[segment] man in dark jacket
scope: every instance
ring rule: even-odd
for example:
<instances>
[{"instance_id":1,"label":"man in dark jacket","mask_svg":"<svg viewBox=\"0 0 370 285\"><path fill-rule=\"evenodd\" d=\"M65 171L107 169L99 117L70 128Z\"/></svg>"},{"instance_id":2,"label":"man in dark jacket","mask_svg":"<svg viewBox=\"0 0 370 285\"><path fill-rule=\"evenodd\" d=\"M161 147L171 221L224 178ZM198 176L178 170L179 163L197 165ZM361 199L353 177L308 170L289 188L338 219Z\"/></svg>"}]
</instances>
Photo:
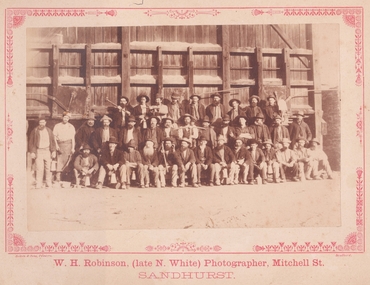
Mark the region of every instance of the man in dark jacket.
<instances>
[{"instance_id":1,"label":"man in dark jacket","mask_svg":"<svg viewBox=\"0 0 370 285\"><path fill-rule=\"evenodd\" d=\"M133 170L135 172L136 180L139 184L141 189L145 187L144 181L143 170L142 158L140 153L137 149L136 151L137 146L136 141L132 140L128 143L127 147L128 149L129 150L124 152L124 156L126 165L127 175L127 184L128 188L131 184L132 174Z\"/></svg>"},{"instance_id":2,"label":"man in dark jacket","mask_svg":"<svg viewBox=\"0 0 370 285\"><path fill-rule=\"evenodd\" d=\"M283 139L286 138L286 139L290 139L289 131L282 123L282 117L278 115L276 115L274 119L275 123L271 126L270 131L272 143L274 144L274 146Z\"/></svg>"},{"instance_id":3,"label":"man in dark jacket","mask_svg":"<svg viewBox=\"0 0 370 285\"><path fill-rule=\"evenodd\" d=\"M129 116L127 120L126 125L125 127L121 128L118 134L118 139L119 143L118 146L121 150L125 151L129 150L127 148L129 141L133 139L136 143L138 146L141 141L141 136L142 136L140 128L135 127L136 123L135 117L133 116Z\"/></svg>"},{"instance_id":4,"label":"man in dark jacket","mask_svg":"<svg viewBox=\"0 0 370 285\"><path fill-rule=\"evenodd\" d=\"M75 158L74 163L74 173L76 181L75 187L78 188L80 187L80 182L82 178L85 187L90 186L90 181L94 174L98 171L99 167L98 158L89 152L93 149L87 144L84 144L80 150L80 154Z\"/></svg>"},{"instance_id":5,"label":"man in dark jacket","mask_svg":"<svg viewBox=\"0 0 370 285\"><path fill-rule=\"evenodd\" d=\"M121 96L119 104L112 115L113 119L112 126L117 132L118 133L121 129L122 128L126 126L128 118L133 114L133 108L130 104L128 97L124 96Z\"/></svg>"},{"instance_id":6,"label":"man in dark jacket","mask_svg":"<svg viewBox=\"0 0 370 285\"><path fill-rule=\"evenodd\" d=\"M264 119L263 114L258 114L254 119L254 123L249 127L254 130L255 138L260 146L258 147L262 147L262 143L267 140L270 139L270 132L267 126L263 123Z\"/></svg>"},{"instance_id":7,"label":"man in dark jacket","mask_svg":"<svg viewBox=\"0 0 370 285\"><path fill-rule=\"evenodd\" d=\"M194 94L190 96L190 100L189 104L185 105L185 113L190 114L194 119L196 125L199 125L200 123L203 119L205 115L205 106L198 101L201 99L200 95Z\"/></svg>"},{"instance_id":8,"label":"man in dark jacket","mask_svg":"<svg viewBox=\"0 0 370 285\"><path fill-rule=\"evenodd\" d=\"M203 172L204 174L206 185L209 185L210 179L210 171L213 158L213 156L212 149L208 146L207 145L207 138L203 136L201 136L198 141L198 145L194 150L194 156L195 154L197 172L198 186L201 186L201 176Z\"/></svg>"},{"instance_id":9,"label":"man in dark jacket","mask_svg":"<svg viewBox=\"0 0 370 285\"><path fill-rule=\"evenodd\" d=\"M243 139L238 137L235 141L235 146L233 150L236 162L235 163L235 170L234 179L233 177L234 184L238 184L240 180L243 184L246 184L248 180L248 176L252 178L253 172L253 164L250 153L244 145L243 143Z\"/></svg>"},{"instance_id":10,"label":"man in dark jacket","mask_svg":"<svg viewBox=\"0 0 370 285\"><path fill-rule=\"evenodd\" d=\"M185 187L185 177L187 173L188 175L189 181L191 181L193 187L198 187L197 182L197 176L194 153L192 149L190 149L191 144L191 140L186 138L182 138L180 141L180 148L177 150L178 156L180 159L179 169L180 183L179 187Z\"/></svg>"},{"instance_id":11,"label":"man in dark jacket","mask_svg":"<svg viewBox=\"0 0 370 285\"><path fill-rule=\"evenodd\" d=\"M94 126L95 122L95 118L94 113L90 113L90 114L86 122L83 123L80 128L76 131L75 138L75 147L76 151L77 151L81 150L84 145L87 144L91 146L92 145L92 141L91 140L92 134L95 130Z\"/></svg>"},{"instance_id":12,"label":"man in dark jacket","mask_svg":"<svg viewBox=\"0 0 370 285\"><path fill-rule=\"evenodd\" d=\"M226 113L226 109L224 105L222 104L221 103L221 95L218 93L214 93L216 94L212 94L211 97L213 100L213 102L209 105L207 107L205 111L205 113L209 118L211 121L211 123L213 123L217 120L221 120L224 115L225 117Z\"/></svg>"},{"instance_id":13,"label":"man in dark jacket","mask_svg":"<svg viewBox=\"0 0 370 285\"><path fill-rule=\"evenodd\" d=\"M151 173L153 177L154 185L158 188L160 188L158 165L159 161L158 160L158 154L156 150L154 148L154 142L149 139L145 141L145 144L143 148L140 152L142 158L143 168L144 183L146 188L148 188L150 184L150 175Z\"/></svg>"},{"instance_id":14,"label":"man in dark jacket","mask_svg":"<svg viewBox=\"0 0 370 285\"><path fill-rule=\"evenodd\" d=\"M245 113L240 106L241 102L241 101L235 98L234 98L229 101L229 106L233 108L229 111L227 113L229 116L231 120L231 125L235 127L238 126L239 123L237 119L240 116L245 116Z\"/></svg>"},{"instance_id":15,"label":"man in dark jacket","mask_svg":"<svg viewBox=\"0 0 370 285\"><path fill-rule=\"evenodd\" d=\"M262 109L258 106L260 99L257 95L252 95L249 99L249 103L251 104L244 109L246 115L248 119L248 123L249 125L253 124L254 120L254 118L258 115L263 115Z\"/></svg>"},{"instance_id":16,"label":"man in dark jacket","mask_svg":"<svg viewBox=\"0 0 370 285\"><path fill-rule=\"evenodd\" d=\"M171 173L171 183L172 187L177 187L178 173L178 167L180 164L180 158L175 150L175 141L171 137L167 137L163 139L163 147L161 147L158 153L159 163L158 167L161 184L162 187L165 187L166 183L165 182L165 177L166 173Z\"/></svg>"},{"instance_id":17,"label":"man in dark jacket","mask_svg":"<svg viewBox=\"0 0 370 285\"><path fill-rule=\"evenodd\" d=\"M116 130L110 127L110 123L113 122L111 118L105 115L99 120L102 122L103 126L95 130L93 134L91 136L92 146L95 152L99 157L101 153L103 148L106 147L107 143L110 139L113 136L116 140L118 136Z\"/></svg>"},{"instance_id":18,"label":"man in dark jacket","mask_svg":"<svg viewBox=\"0 0 370 285\"><path fill-rule=\"evenodd\" d=\"M299 111L296 115L296 119L292 122L289 128L289 131L291 142L290 148L293 150L298 138L302 138L306 140L306 141L310 141L312 139L312 135L311 131L309 127L304 121L304 116L305 116L303 111Z\"/></svg>"},{"instance_id":19,"label":"man in dark jacket","mask_svg":"<svg viewBox=\"0 0 370 285\"><path fill-rule=\"evenodd\" d=\"M249 142L250 146L250 149L249 149L251 156L253 164L252 163L253 169L251 173L255 174L256 172L257 176L262 176L262 182L263 184L267 184L266 177L266 169L265 171L266 166L265 157L262 150L258 147L258 143L255 139L251 139ZM253 185L254 183L253 178L255 177L250 177L249 180L249 184Z\"/></svg>"}]
</instances>

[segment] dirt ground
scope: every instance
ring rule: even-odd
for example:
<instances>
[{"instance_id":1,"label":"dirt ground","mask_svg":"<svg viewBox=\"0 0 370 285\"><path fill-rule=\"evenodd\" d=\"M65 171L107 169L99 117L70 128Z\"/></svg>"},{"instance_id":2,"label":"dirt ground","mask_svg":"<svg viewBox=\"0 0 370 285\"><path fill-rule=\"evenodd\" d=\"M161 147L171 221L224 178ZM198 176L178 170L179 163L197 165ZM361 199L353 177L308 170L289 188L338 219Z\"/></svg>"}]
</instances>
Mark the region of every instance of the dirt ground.
<instances>
[{"instance_id":1,"label":"dirt ground","mask_svg":"<svg viewBox=\"0 0 370 285\"><path fill-rule=\"evenodd\" d=\"M82 188L83 189L68 188L28 189L28 227L30 231L99 230L142 229L230 228L289 227L331 227L340 225L340 180L339 173L334 173L334 180L329 180L298 182L287 182L282 184L252 185L243 185L194 188L190 187L180 188L131 188L127 190Z\"/></svg>"}]
</instances>

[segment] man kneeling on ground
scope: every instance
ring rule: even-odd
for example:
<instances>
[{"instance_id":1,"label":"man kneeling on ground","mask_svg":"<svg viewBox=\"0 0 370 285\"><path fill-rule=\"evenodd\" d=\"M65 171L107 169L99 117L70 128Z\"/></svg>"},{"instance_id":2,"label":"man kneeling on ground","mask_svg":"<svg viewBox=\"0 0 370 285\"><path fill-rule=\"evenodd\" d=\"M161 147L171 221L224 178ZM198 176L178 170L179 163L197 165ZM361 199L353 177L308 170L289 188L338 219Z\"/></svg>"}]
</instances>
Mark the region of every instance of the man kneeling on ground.
<instances>
[{"instance_id":1,"label":"man kneeling on ground","mask_svg":"<svg viewBox=\"0 0 370 285\"><path fill-rule=\"evenodd\" d=\"M92 149L88 144L84 144L82 147L81 152L76 158L74 162L74 173L76 182L75 187L79 189L81 178L83 182L84 187L90 186L91 177L98 171L99 167L98 160L96 156L90 153Z\"/></svg>"}]
</instances>

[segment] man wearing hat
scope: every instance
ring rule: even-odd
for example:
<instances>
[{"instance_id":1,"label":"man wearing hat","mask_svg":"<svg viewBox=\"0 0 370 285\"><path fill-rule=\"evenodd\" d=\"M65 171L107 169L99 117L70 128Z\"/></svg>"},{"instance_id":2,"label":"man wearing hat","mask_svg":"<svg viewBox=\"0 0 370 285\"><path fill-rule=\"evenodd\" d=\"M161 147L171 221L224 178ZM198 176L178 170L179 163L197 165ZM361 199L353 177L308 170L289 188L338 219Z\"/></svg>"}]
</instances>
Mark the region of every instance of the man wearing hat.
<instances>
[{"instance_id":1,"label":"man wearing hat","mask_svg":"<svg viewBox=\"0 0 370 285\"><path fill-rule=\"evenodd\" d=\"M253 185L254 183L254 174L258 174L257 175L262 177L262 183L265 184L267 183L266 170L266 166L265 157L262 150L258 147L259 143L256 139L252 139L250 140L249 141L250 149L249 149L252 161L252 167L253 171L249 171L252 175L253 176L248 178L249 182L249 184Z\"/></svg>"},{"instance_id":2,"label":"man wearing hat","mask_svg":"<svg viewBox=\"0 0 370 285\"><path fill-rule=\"evenodd\" d=\"M301 137L305 139L306 141L310 141L312 138L312 134L308 125L304 122L304 118L305 116L303 111L299 111L296 115L296 119L290 124L289 131L290 136L292 143L291 141L291 146L292 150L293 148L296 143L298 138Z\"/></svg>"},{"instance_id":3,"label":"man wearing hat","mask_svg":"<svg viewBox=\"0 0 370 285\"><path fill-rule=\"evenodd\" d=\"M83 147L83 145L87 144L91 145L92 144L91 139L92 134L95 130L94 126L95 122L95 117L93 112L90 112L90 113L87 119L76 132L75 137L75 150L78 151Z\"/></svg>"},{"instance_id":4,"label":"man wearing hat","mask_svg":"<svg viewBox=\"0 0 370 285\"><path fill-rule=\"evenodd\" d=\"M276 159L276 150L274 149L272 141L269 139L263 142L264 147L263 152L265 157L266 167L265 169L266 173L264 176L269 180L269 179L268 175L272 174L273 180L276 184L280 182L279 173L279 165Z\"/></svg>"},{"instance_id":5,"label":"man wearing hat","mask_svg":"<svg viewBox=\"0 0 370 285\"><path fill-rule=\"evenodd\" d=\"M156 96L155 103L155 105L150 106L151 111L152 115L156 116L162 119L163 118L168 116L168 106L164 104L163 103L163 97L159 92Z\"/></svg>"},{"instance_id":6,"label":"man wearing hat","mask_svg":"<svg viewBox=\"0 0 370 285\"><path fill-rule=\"evenodd\" d=\"M136 142L132 139L128 144L127 146L128 150L124 152L124 157L126 165L127 177L127 187L128 187L132 184L131 182L132 176L132 172L135 171L136 181L140 185L140 189L145 187L144 180L143 169L142 158L140 152L136 150L137 146Z\"/></svg>"},{"instance_id":7,"label":"man wearing hat","mask_svg":"<svg viewBox=\"0 0 370 285\"><path fill-rule=\"evenodd\" d=\"M118 135L115 129L111 128L110 125L112 121L112 119L106 115L105 115L101 118L100 122L102 123L102 126L95 130L91 137L91 140L93 149L98 156L101 154L102 150L107 144L111 137L116 137L117 139Z\"/></svg>"},{"instance_id":8,"label":"man wearing hat","mask_svg":"<svg viewBox=\"0 0 370 285\"><path fill-rule=\"evenodd\" d=\"M166 183L165 177L168 172L171 176L171 183L172 187L177 187L178 173L178 167L180 164L180 158L175 150L175 142L172 137L167 137L163 139L164 147L160 149L160 152L158 153L159 159L159 163L158 167L161 184L162 187L165 187Z\"/></svg>"},{"instance_id":9,"label":"man wearing hat","mask_svg":"<svg viewBox=\"0 0 370 285\"><path fill-rule=\"evenodd\" d=\"M187 173L189 181L190 182L191 181L193 187L198 187L197 182L197 174L195 162L195 158L194 153L192 149L190 149L191 143L192 143L190 139L186 138L182 138L181 140L180 138L180 147L177 151L179 159L180 158L179 162L180 162L178 169L179 173L180 181L179 187L185 187L185 176Z\"/></svg>"},{"instance_id":10,"label":"man wearing hat","mask_svg":"<svg viewBox=\"0 0 370 285\"><path fill-rule=\"evenodd\" d=\"M137 97L137 101L139 104L133 108L133 114L135 117L139 126L143 129L147 129L147 124L146 120L150 117L150 105L149 107L148 103L150 100L148 96L144 93L142 93L138 96Z\"/></svg>"},{"instance_id":11,"label":"man wearing hat","mask_svg":"<svg viewBox=\"0 0 370 285\"><path fill-rule=\"evenodd\" d=\"M103 148L100 160L101 165L99 169L98 180L96 187L97 189L101 189L104 183L106 177L108 174L108 184L114 184L116 189L126 189L126 168L124 155L122 151L117 148L118 140L114 137L110 137L109 141L107 142L108 146L107 148Z\"/></svg>"},{"instance_id":12,"label":"man wearing hat","mask_svg":"<svg viewBox=\"0 0 370 285\"><path fill-rule=\"evenodd\" d=\"M230 126L230 119L229 115L225 115L222 117L222 121L221 126L220 126L217 128L215 128L215 133L216 131L217 136L222 135L224 138L226 146L233 147L235 142L235 138L237 137L235 128Z\"/></svg>"},{"instance_id":13,"label":"man wearing hat","mask_svg":"<svg viewBox=\"0 0 370 285\"><path fill-rule=\"evenodd\" d=\"M248 119L248 124L253 124L254 120L254 118L258 115L263 115L262 109L258 106L259 101L260 103L260 98L256 95L252 95L249 99L249 106L247 106L244 110L246 115Z\"/></svg>"},{"instance_id":14,"label":"man wearing hat","mask_svg":"<svg viewBox=\"0 0 370 285\"><path fill-rule=\"evenodd\" d=\"M276 157L278 164L279 162L280 175L281 179L280 182L286 182L286 176L289 175L293 180L297 182L300 181L298 177L298 167L296 155L292 149L288 149L291 142L289 139L285 138L281 140L283 141L278 142L277 145Z\"/></svg>"},{"instance_id":15,"label":"man wearing hat","mask_svg":"<svg viewBox=\"0 0 370 285\"><path fill-rule=\"evenodd\" d=\"M158 156L157 152L154 148L154 142L149 139L145 141L145 144L143 148L140 152L142 158L143 168L143 174L144 184L146 188L148 188L150 184L150 176L152 176L154 181L153 185L155 185L159 189L161 185L159 179L158 165L159 161L158 160Z\"/></svg>"},{"instance_id":16,"label":"man wearing hat","mask_svg":"<svg viewBox=\"0 0 370 285\"><path fill-rule=\"evenodd\" d=\"M225 138L222 134L217 137L217 145L214 150L212 163L211 168L211 176L210 185L213 186L214 181L217 186L221 185L221 179L225 180L225 184L232 185L234 176L235 168L235 157L233 153L229 147L225 145Z\"/></svg>"},{"instance_id":17,"label":"man wearing hat","mask_svg":"<svg viewBox=\"0 0 370 285\"><path fill-rule=\"evenodd\" d=\"M148 121L148 123L149 127L144 130L143 133L142 137L142 141L141 143L145 143L144 142L149 139L153 141L154 143L154 148L157 150L160 144L161 140L161 130L159 127L161 120L159 117L155 116L151 116ZM140 145L140 149L141 147L142 144Z\"/></svg>"},{"instance_id":18,"label":"man wearing hat","mask_svg":"<svg viewBox=\"0 0 370 285\"><path fill-rule=\"evenodd\" d=\"M211 121L211 123L213 123L217 120L221 120L226 114L226 109L224 105L222 104L221 103L221 96L219 93L215 93L210 96L213 100L213 102L209 105L207 107L205 111L205 113L209 118Z\"/></svg>"},{"instance_id":19,"label":"man wearing hat","mask_svg":"<svg viewBox=\"0 0 370 285\"><path fill-rule=\"evenodd\" d=\"M248 142L249 138L250 139L256 138L255 137L254 129L248 126L247 123L248 118L244 115L241 115L236 118L238 125L235 129L236 138L237 137L239 137L242 141L244 145L244 146L249 147Z\"/></svg>"},{"instance_id":20,"label":"man wearing hat","mask_svg":"<svg viewBox=\"0 0 370 285\"><path fill-rule=\"evenodd\" d=\"M163 142L164 138L166 138L170 137L174 139L176 141L178 137L178 129L175 129L173 126L174 121L173 120L171 117L166 117L162 119L162 123L160 127L159 126L160 132L160 143L162 146L163 148Z\"/></svg>"},{"instance_id":21,"label":"man wearing hat","mask_svg":"<svg viewBox=\"0 0 370 285\"><path fill-rule=\"evenodd\" d=\"M210 181L209 181L211 165L213 157L212 149L208 146L207 145L207 138L203 136L200 136L198 140L198 146L194 149L194 153L196 162L197 175L198 183L197 181L198 186L201 186L201 180L202 174L203 172L205 178L205 182L208 186Z\"/></svg>"},{"instance_id":22,"label":"man wearing hat","mask_svg":"<svg viewBox=\"0 0 370 285\"><path fill-rule=\"evenodd\" d=\"M309 149L305 148L306 143L307 143L305 139L301 137L300 136L297 140L296 146L294 150L297 159L298 169L298 175L301 181L307 180L311 180L310 175L312 168L311 158L309 157L308 150Z\"/></svg>"},{"instance_id":23,"label":"man wearing hat","mask_svg":"<svg viewBox=\"0 0 370 285\"><path fill-rule=\"evenodd\" d=\"M235 140L235 145L233 149L233 151L235 158L236 162L235 163L235 170L234 179L233 177L234 184L239 184L237 183L241 182L245 185L248 181L248 173L250 178L254 174L252 173L253 169L253 164L250 153L243 144L243 139L239 137L238 136Z\"/></svg>"},{"instance_id":24,"label":"man wearing hat","mask_svg":"<svg viewBox=\"0 0 370 285\"><path fill-rule=\"evenodd\" d=\"M207 142L207 146L209 146L212 150L216 145L217 136L215 130L210 125L210 121L208 116L205 116L202 121L202 127L203 128L199 129L199 137L202 136L206 138Z\"/></svg>"},{"instance_id":25,"label":"man wearing hat","mask_svg":"<svg viewBox=\"0 0 370 285\"><path fill-rule=\"evenodd\" d=\"M75 150L75 129L73 125L69 123L69 119L71 118L71 114L68 112L64 112L63 115L62 122L55 125L53 131L56 146L57 154L56 184L61 182L61 174L68 165L71 159L71 157Z\"/></svg>"},{"instance_id":26,"label":"man wearing hat","mask_svg":"<svg viewBox=\"0 0 370 285\"><path fill-rule=\"evenodd\" d=\"M115 110L113 114L113 119L112 126L117 132L117 134L120 130L122 128L126 125L128 117L133 114L133 108L130 103L128 97L124 96L121 96L119 104Z\"/></svg>"},{"instance_id":27,"label":"man wearing hat","mask_svg":"<svg viewBox=\"0 0 370 285\"><path fill-rule=\"evenodd\" d=\"M185 114L181 117L181 121L183 124L178 130L178 135L179 139L186 138L190 140L191 144L190 148L195 147L197 137L198 139L199 134L198 129L195 125L194 122L194 118L189 114Z\"/></svg>"},{"instance_id":28,"label":"man wearing hat","mask_svg":"<svg viewBox=\"0 0 370 285\"><path fill-rule=\"evenodd\" d=\"M194 94L190 96L190 103L185 106L184 111L189 114L193 117L196 124L200 122L204 118L205 114L205 106L198 101L201 99L200 95Z\"/></svg>"},{"instance_id":29,"label":"man wearing hat","mask_svg":"<svg viewBox=\"0 0 370 285\"><path fill-rule=\"evenodd\" d=\"M262 112L261 114L258 114L254 119L254 123L250 126L253 130L255 135L255 139L256 139L260 146L262 146L262 142L267 140L270 139L270 133L268 127L263 123L264 119Z\"/></svg>"},{"instance_id":30,"label":"man wearing hat","mask_svg":"<svg viewBox=\"0 0 370 285\"><path fill-rule=\"evenodd\" d=\"M43 179L45 175L46 187L52 187L52 174L50 170L51 164L51 160L56 157L56 146L54 136L52 130L46 126L46 121L44 117L40 117L38 123L37 127L31 131L28 143L28 152L30 153L31 159L35 161L36 171L36 189L41 188L43 184Z\"/></svg>"},{"instance_id":31,"label":"man wearing hat","mask_svg":"<svg viewBox=\"0 0 370 285\"><path fill-rule=\"evenodd\" d=\"M168 106L168 116L172 118L175 124L177 125L177 123L180 118L184 113L184 109L182 105L179 101L181 97L179 93L177 92L173 92L171 95L171 102Z\"/></svg>"},{"instance_id":32,"label":"man wearing hat","mask_svg":"<svg viewBox=\"0 0 370 285\"><path fill-rule=\"evenodd\" d=\"M320 142L315 138L310 141L310 147L307 152L309 157L311 161L312 171L313 176L315 180L320 180L322 175L326 172L328 179L333 179L333 173L329 163L328 158L324 151L318 146L320 146Z\"/></svg>"},{"instance_id":33,"label":"man wearing hat","mask_svg":"<svg viewBox=\"0 0 370 285\"><path fill-rule=\"evenodd\" d=\"M245 113L240 106L241 102L241 101L235 98L234 98L229 101L229 106L233 108L231 110L227 112L227 116L228 114L230 118L232 123L232 126L237 126L238 124L237 118L240 116L245 116Z\"/></svg>"},{"instance_id":34,"label":"man wearing hat","mask_svg":"<svg viewBox=\"0 0 370 285\"><path fill-rule=\"evenodd\" d=\"M282 118L280 115L276 115L274 118L274 124L270 127L270 131L271 139L274 145L278 142L285 138L289 139L290 138L289 131L282 123Z\"/></svg>"},{"instance_id":35,"label":"man wearing hat","mask_svg":"<svg viewBox=\"0 0 370 285\"><path fill-rule=\"evenodd\" d=\"M81 148L80 153L75 159L74 162L74 172L76 183L76 188L79 188L81 179L82 179L85 187L90 186L90 182L93 175L98 171L99 167L98 160L96 156L90 153L92 149L88 144L84 144Z\"/></svg>"},{"instance_id":36,"label":"man wearing hat","mask_svg":"<svg viewBox=\"0 0 370 285\"><path fill-rule=\"evenodd\" d=\"M275 116L279 115L280 116L281 116L281 112L277 104L275 95L271 94L269 95L268 95L266 99L267 99L268 103L264 110L265 122L266 125L270 128L274 122Z\"/></svg>"},{"instance_id":37,"label":"man wearing hat","mask_svg":"<svg viewBox=\"0 0 370 285\"><path fill-rule=\"evenodd\" d=\"M132 116L129 116L126 122L126 126L120 129L119 133L118 134L118 140L119 142L118 147L122 150L127 150L127 146L129 142L129 141L134 140L138 146L139 142L141 142L141 132L140 128L135 127L136 123L136 121L135 117L131 115Z\"/></svg>"}]
</instances>

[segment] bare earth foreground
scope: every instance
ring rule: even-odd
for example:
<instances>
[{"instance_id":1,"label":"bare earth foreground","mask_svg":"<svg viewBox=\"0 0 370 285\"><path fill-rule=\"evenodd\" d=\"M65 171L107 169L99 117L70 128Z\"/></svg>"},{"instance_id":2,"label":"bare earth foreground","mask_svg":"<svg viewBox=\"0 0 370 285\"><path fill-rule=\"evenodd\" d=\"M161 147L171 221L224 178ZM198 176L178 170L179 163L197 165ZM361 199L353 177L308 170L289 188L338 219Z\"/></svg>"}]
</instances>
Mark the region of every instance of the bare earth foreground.
<instances>
[{"instance_id":1,"label":"bare earth foreground","mask_svg":"<svg viewBox=\"0 0 370 285\"><path fill-rule=\"evenodd\" d=\"M183 188L172 188L168 187L160 189L153 188L141 189L132 187L128 190L120 190L105 188L100 190L89 188L76 189L70 188L28 189L28 229L32 231L97 230L145 229L226 228L291 227L331 227L340 226L340 180L339 173L334 173L334 180L309 181L305 182L287 182L283 184L221 186L217 187Z\"/></svg>"}]
</instances>

